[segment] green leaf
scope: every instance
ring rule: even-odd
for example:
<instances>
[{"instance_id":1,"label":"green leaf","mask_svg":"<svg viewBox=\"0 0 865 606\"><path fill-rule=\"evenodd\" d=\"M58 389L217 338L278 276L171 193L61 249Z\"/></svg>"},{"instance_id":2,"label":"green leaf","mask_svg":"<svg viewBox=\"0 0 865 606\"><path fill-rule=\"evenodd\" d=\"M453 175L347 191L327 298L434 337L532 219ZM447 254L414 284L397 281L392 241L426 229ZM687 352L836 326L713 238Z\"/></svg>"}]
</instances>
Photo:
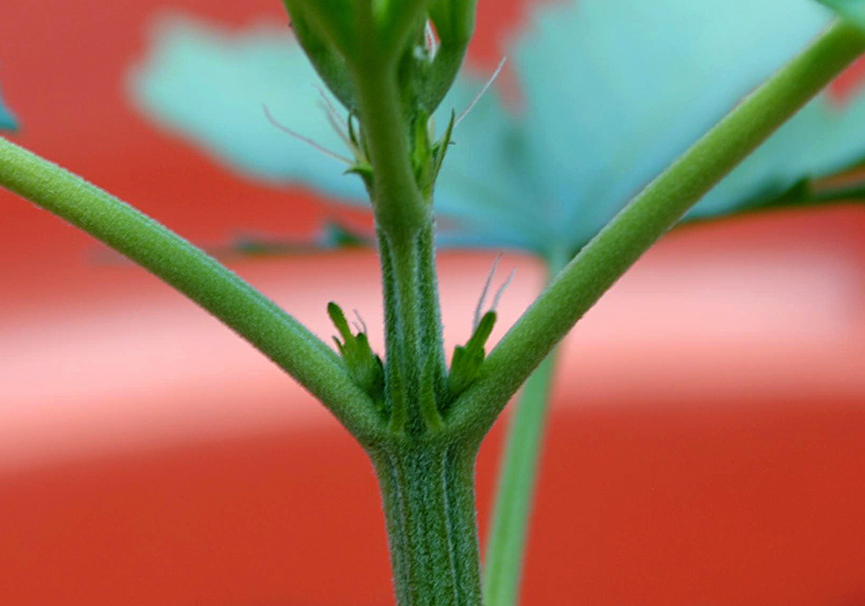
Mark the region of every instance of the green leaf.
<instances>
[{"instance_id":1,"label":"green leaf","mask_svg":"<svg viewBox=\"0 0 865 606\"><path fill-rule=\"evenodd\" d=\"M861 27L865 28L865 1L861 0L817 0L818 2L838 12L842 17L851 21Z\"/></svg>"},{"instance_id":2,"label":"green leaf","mask_svg":"<svg viewBox=\"0 0 865 606\"><path fill-rule=\"evenodd\" d=\"M311 24L303 6L290 2L285 2L291 21L291 27L299 42L314 68L331 91L346 108L354 107L354 97L347 66L343 57L333 46L327 38Z\"/></svg>"},{"instance_id":3,"label":"green leaf","mask_svg":"<svg viewBox=\"0 0 865 606\"><path fill-rule=\"evenodd\" d=\"M322 40L326 39L333 48L346 56L353 51L357 41L357 32L355 26L357 19L356 3L351 0L284 0L286 9L295 21L302 22L305 29L318 30L317 35Z\"/></svg>"},{"instance_id":4,"label":"green leaf","mask_svg":"<svg viewBox=\"0 0 865 606\"><path fill-rule=\"evenodd\" d=\"M2 94L0 94L0 130L15 131L18 126L17 122L14 116L5 104L3 100Z\"/></svg>"},{"instance_id":5,"label":"green leaf","mask_svg":"<svg viewBox=\"0 0 865 606\"><path fill-rule=\"evenodd\" d=\"M522 88L523 107L516 119L508 117L493 94L481 101L453 135L458 144L449 154L436 187L438 211L460 218L469 240L481 245L516 245L550 257L561 251L575 252L605 225L633 196L760 83L804 47L828 22L826 12L804 0L734 0L711 4L669 0L660 3L647 0L586 0L536 10L530 28L516 44L513 62ZM814 102L714 191L695 210L692 216L704 218L736 212L782 193L803 177L840 170L865 154L865 123L861 116L861 98L843 107L824 96ZM786 15L781 22L772 17L780 10Z\"/></svg>"}]
</instances>

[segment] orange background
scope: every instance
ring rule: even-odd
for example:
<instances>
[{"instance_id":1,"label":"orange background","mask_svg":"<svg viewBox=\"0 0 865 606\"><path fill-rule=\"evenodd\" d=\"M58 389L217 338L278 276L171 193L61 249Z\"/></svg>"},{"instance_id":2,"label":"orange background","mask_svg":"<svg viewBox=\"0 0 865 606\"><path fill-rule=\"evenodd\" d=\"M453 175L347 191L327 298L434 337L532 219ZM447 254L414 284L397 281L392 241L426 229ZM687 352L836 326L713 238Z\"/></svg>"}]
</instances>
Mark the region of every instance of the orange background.
<instances>
[{"instance_id":1,"label":"orange background","mask_svg":"<svg viewBox=\"0 0 865 606\"><path fill-rule=\"evenodd\" d=\"M833 209L736 221L675 232L641 261L576 330L563 349L526 573L525 604L865 605L865 380L862 306L865 299L865 214L857 209ZM96 243L20 199L0 192L0 605L368 605L392 603L386 545L374 476L360 449L307 395L227 330L153 278L130 266L105 262ZM332 211L306 192L258 187L221 170L199 152L146 124L128 105L123 85L126 69L142 55L151 16L171 6L238 27L266 15L285 20L277 0L5 2L0 21L0 71L4 94L25 125L16 140L114 192L198 243L218 244L239 233L303 236ZM233 267L325 337L330 334L323 308L331 296L363 311L375 334L380 328L376 260L366 253L234 263ZM491 255L447 253L440 258L448 347L464 338ZM479 33L470 59L488 68L495 64L523 11L517 3L480 0ZM502 310L502 326L514 321L540 286L540 270L530 259L506 255L503 265L520 269ZM499 425L485 445L478 468L480 521L483 535L502 431ZM364 224L361 212L346 218Z\"/></svg>"}]
</instances>

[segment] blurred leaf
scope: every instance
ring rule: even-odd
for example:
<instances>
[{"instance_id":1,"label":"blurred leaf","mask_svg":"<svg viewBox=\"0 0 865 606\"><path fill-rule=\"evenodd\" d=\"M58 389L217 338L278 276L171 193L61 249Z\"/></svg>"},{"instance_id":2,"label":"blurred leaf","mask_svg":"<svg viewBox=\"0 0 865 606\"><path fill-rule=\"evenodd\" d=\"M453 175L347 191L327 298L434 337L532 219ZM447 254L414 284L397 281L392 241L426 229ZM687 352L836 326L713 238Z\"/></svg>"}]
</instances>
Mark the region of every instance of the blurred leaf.
<instances>
[{"instance_id":1,"label":"blurred leaf","mask_svg":"<svg viewBox=\"0 0 865 606\"><path fill-rule=\"evenodd\" d=\"M280 185L292 182L302 183L333 197L355 204L365 204L366 194L361 178L343 174L348 166L314 149L308 144L278 129L267 119L264 108L268 109L276 120L325 148L349 157L350 151L327 120L319 88L323 85L304 54L288 32L287 25L258 25L238 35L185 18L176 17L157 24L150 54L145 62L132 72L131 83L134 98L140 108L162 126L202 146L222 161L255 178Z\"/></svg>"},{"instance_id":2,"label":"blurred leaf","mask_svg":"<svg viewBox=\"0 0 865 606\"><path fill-rule=\"evenodd\" d=\"M456 129L435 189L435 203L444 229L438 241L443 246L519 248L546 255L576 252L649 182L758 85L809 43L827 25L831 14L810 0L727 0L713 4L683 0L582 0L534 8L528 28L514 46L512 64L521 92L520 111L511 111L493 90L486 95ZM173 21L160 27L151 56L134 80L138 101L154 118L204 146L231 165L251 175L275 182L301 181L353 205L366 199L359 179L341 176L338 163L275 130L260 114L262 99L291 127L344 154L345 148L316 104L315 75L291 37L273 28L259 27L233 36L187 21ZM702 220L753 209L824 202L815 196L794 196L796 184L844 169L865 156L865 96L841 104L824 95L816 99L702 200L688 218ZM463 74L434 117L440 134L446 126L451 112L466 108L484 81Z\"/></svg>"},{"instance_id":3,"label":"blurred leaf","mask_svg":"<svg viewBox=\"0 0 865 606\"><path fill-rule=\"evenodd\" d=\"M861 0L816 0L819 2L831 8L839 13L843 17L857 24L861 27L865 28L865 1Z\"/></svg>"},{"instance_id":4,"label":"blurred leaf","mask_svg":"<svg viewBox=\"0 0 865 606\"><path fill-rule=\"evenodd\" d=\"M374 239L369 235L358 233L336 223L328 222L319 233L309 240L281 239L277 240L253 236L245 236L237 238L227 249L212 249L210 252L219 258L230 258L237 255L262 257L292 255L308 253L325 250L334 251L353 248L370 247L374 246Z\"/></svg>"},{"instance_id":5,"label":"blurred leaf","mask_svg":"<svg viewBox=\"0 0 865 606\"><path fill-rule=\"evenodd\" d=\"M586 0L542 10L535 15L534 26L518 45L515 58L526 100L525 126L532 166L539 188L535 194L545 215L553 218L547 232L576 250L602 228L626 203L761 82L809 43L827 25L828 13L808 0L730 0L714 3L668 0L662 3L645 0ZM784 193L805 176L839 170L865 155L865 103L859 99L843 109L823 95L804 110L704 198L692 212L692 217L718 216ZM557 57L568 66L550 78L548 65Z\"/></svg>"},{"instance_id":6,"label":"blurred leaf","mask_svg":"<svg viewBox=\"0 0 865 606\"><path fill-rule=\"evenodd\" d=\"M307 238L276 238L253 234L243 234L230 239L227 244L203 247L209 254L224 262L262 258L292 256L358 248L372 248L375 244L373 235L353 230L332 221L327 221L317 233ZM129 259L113 250L106 248L99 248L92 259L97 263L116 265L131 265Z\"/></svg>"},{"instance_id":7,"label":"blurred leaf","mask_svg":"<svg viewBox=\"0 0 865 606\"><path fill-rule=\"evenodd\" d=\"M847 168L865 157L865 96L860 95L843 105L825 93L807 106L792 120L785 125L747 160L735 170L699 203L690 214L689 218L706 218L740 211L810 205L836 201L863 199L850 189L846 197L836 196L829 198L813 189L809 179L831 174Z\"/></svg>"},{"instance_id":8,"label":"blurred leaf","mask_svg":"<svg viewBox=\"0 0 865 606\"><path fill-rule=\"evenodd\" d=\"M13 131L17 129L18 124L14 116L5 104L2 95L2 91L0 91L0 130L8 130Z\"/></svg>"}]
</instances>

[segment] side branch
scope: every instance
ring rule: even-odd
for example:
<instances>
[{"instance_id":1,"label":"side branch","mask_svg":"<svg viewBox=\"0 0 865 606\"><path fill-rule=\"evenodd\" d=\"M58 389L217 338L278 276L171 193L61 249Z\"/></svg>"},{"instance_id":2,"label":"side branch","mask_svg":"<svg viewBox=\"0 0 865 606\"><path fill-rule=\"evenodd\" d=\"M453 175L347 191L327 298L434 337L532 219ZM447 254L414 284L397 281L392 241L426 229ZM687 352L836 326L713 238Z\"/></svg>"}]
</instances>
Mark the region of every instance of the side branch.
<instances>
[{"instance_id":1,"label":"side branch","mask_svg":"<svg viewBox=\"0 0 865 606\"><path fill-rule=\"evenodd\" d=\"M837 22L808 48L746 99L654 181L624 209L574 258L509 331L485 361L480 377L455 403L449 423L460 431L479 439L489 428L510 398L551 350L618 279L706 193L865 50L865 33L850 25Z\"/></svg>"},{"instance_id":2,"label":"side branch","mask_svg":"<svg viewBox=\"0 0 865 606\"><path fill-rule=\"evenodd\" d=\"M309 330L246 282L195 246L120 200L54 164L0 137L0 185L16 193L71 223L142 266L199 304L261 351L325 404L341 423L363 442L373 440L378 433L380 423L370 398L354 384L339 357Z\"/></svg>"}]
</instances>

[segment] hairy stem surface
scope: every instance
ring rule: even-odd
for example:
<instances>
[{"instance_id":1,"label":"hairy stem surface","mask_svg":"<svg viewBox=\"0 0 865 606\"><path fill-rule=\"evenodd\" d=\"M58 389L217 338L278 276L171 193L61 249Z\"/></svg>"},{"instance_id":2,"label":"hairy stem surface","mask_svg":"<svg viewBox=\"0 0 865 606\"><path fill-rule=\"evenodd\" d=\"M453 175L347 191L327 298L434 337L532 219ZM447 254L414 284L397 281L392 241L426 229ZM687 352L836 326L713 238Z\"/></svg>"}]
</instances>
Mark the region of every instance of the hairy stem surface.
<instances>
[{"instance_id":1,"label":"hairy stem surface","mask_svg":"<svg viewBox=\"0 0 865 606\"><path fill-rule=\"evenodd\" d=\"M395 244L380 229L379 240L385 310L385 331L387 352L386 379L392 430L406 431L412 435L420 435L431 429L440 429L439 403L443 400L446 374L436 275L432 225L413 240Z\"/></svg>"},{"instance_id":2,"label":"hairy stem surface","mask_svg":"<svg viewBox=\"0 0 865 606\"><path fill-rule=\"evenodd\" d=\"M397 602L398 606L481 606L479 552L474 493L474 451L457 446L434 443L407 443L401 446L370 452L380 483L387 526Z\"/></svg>"}]
</instances>

